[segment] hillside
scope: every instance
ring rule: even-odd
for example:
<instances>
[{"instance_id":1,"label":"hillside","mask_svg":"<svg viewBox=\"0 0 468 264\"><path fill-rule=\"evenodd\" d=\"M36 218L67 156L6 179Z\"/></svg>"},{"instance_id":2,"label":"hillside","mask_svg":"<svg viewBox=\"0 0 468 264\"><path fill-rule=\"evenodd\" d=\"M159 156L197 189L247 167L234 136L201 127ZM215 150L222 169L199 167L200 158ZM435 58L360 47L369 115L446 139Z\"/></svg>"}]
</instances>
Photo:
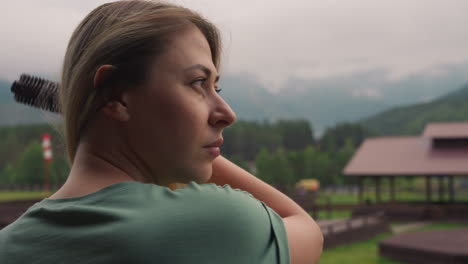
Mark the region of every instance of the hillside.
<instances>
[{"instance_id":1,"label":"hillside","mask_svg":"<svg viewBox=\"0 0 468 264\"><path fill-rule=\"evenodd\" d=\"M468 121L468 84L460 89L439 98L430 102L398 107L383 112L358 122L366 127L383 135L416 135L421 133L427 123L432 122L463 121Z\"/></svg>"},{"instance_id":2,"label":"hillside","mask_svg":"<svg viewBox=\"0 0 468 264\"><path fill-rule=\"evenodd\" d=\"M283 88L276 92L272 92L254 76L244 73L224 75L220 81L220 86L223 90L221 95L231 106L236 113L239 120L254 120L303 119L307 120L312 124L315 136L319 136L328 128L344 122L357 122L362 119L399 105L407 105L438 97L453 91L468 81L468 65L463 71L445 70L446 74L434 75L421 74L389 82L386 78L386 72L375 71L327 79L307 80L292 78L282 84ZM20 124L49 122L49 118L41 111L14 102L12 93L10 91L11 81L4 81L0 80L0 126ZM393 127L392 122L389 127Z\"/></svg>"},{"instance_id":3,"label":"hillside","mask_svg":"<svg viewBox=\"0 0 468 264\"><path fill-rule=\"evenodd\" d=\"M4 104L9 102L13 102L13 99L14 101L11 91L10 93L10 89L11 83L5 80L0 79L0 104Z\"/></svg>"}]
</instances>

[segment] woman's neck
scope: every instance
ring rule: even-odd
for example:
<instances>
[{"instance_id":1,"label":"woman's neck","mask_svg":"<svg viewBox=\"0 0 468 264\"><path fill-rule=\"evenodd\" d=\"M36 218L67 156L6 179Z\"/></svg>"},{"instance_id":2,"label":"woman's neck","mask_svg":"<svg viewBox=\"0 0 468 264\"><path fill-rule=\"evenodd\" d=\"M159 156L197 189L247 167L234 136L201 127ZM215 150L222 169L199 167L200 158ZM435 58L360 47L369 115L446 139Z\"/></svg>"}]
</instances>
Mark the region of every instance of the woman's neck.
<instances>
[{"instance_id":1,"label":"woman's neck","mask_svg":"<svg viewBox=\"0 0 468 264\"><path fill-rule=\"evenodd\" d=\"M151 179L143 174L134 164L123 155L119 154L117 149L110 150L98 145L91 145L85 141L80 143L76 153L75 158L68 177L64 185L55 193L48 198L52 199L69 198L84 195L95 192L107 186L124 181L137 181L145 183L150 183Z\"/></svg>"}]
</instances>

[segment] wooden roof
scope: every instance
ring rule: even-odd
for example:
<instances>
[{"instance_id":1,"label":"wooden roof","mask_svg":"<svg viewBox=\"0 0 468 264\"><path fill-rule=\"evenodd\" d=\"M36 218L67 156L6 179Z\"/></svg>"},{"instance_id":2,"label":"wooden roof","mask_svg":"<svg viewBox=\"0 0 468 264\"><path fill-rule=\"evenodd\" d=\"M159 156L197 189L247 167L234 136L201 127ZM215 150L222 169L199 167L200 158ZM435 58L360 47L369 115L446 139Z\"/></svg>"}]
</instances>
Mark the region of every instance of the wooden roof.
<instances>
[{"instance_id":1,"label":"wooden roof","mask_svg":"<svg viewBox=\"0 0 468 264\"><path fill-rule=\"evenodd\" d=\"M444 148L434 148L432 144L432 138L428 137L382 137L368 139L361 145L343 171L345 175L354 176L368 176L425 175L453 175L468 174L468 147ZM429 135L445 135L446 130L437 130L437 125L427 131Z\"/></svg>"}]
</instances>

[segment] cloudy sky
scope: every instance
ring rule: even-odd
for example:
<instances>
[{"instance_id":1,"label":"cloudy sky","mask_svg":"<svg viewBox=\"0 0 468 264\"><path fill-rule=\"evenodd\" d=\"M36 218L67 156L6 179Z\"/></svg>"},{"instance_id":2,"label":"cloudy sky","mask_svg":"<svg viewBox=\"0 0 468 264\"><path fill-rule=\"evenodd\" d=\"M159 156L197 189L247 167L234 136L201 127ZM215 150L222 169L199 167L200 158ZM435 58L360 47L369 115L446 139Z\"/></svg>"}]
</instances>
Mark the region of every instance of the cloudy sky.
<instances>
[{"instance_id":1,"label":"cloudy sky","mask_svg":"<svg viewBox=\"0 0 468 264\"><path fill-rule=\"evenodd\" d=\"M441 65L468 65L468 1L460 0L266 0L172 0L172 2L195 9L218 25L223 33L225 45L224 60L224 74L248 74L255 77L272 90L276 89L289 79L299 79L312 80L332 78L376 70L384 70L386 79L395 80L423 72L438 75ZM41 74L47 76L58 76L67 42L74 28L87 13L100 4L109 1L91 0L70 1L56 0L24 0L20 1L3 1L0 19L0 78L13 80L22 72Z\"/></svg>"}]
</instances>

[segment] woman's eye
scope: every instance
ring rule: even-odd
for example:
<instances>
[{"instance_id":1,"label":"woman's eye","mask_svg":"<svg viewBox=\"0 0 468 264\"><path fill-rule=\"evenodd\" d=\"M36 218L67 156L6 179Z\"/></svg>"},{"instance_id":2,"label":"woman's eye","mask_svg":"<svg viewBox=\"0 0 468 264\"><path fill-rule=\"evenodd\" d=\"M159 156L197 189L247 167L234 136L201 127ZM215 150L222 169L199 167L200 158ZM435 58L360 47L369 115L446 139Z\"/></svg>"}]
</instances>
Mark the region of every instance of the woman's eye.
<instances>
[{"instance_id":1,"label":"woman's eye","mask_svg":"<svg viewBox=\"0 0 468 264\"><path fill-rule=\"evenodd\" d=\"M207 80L203 78L202 79L198 79L191 82L192 87L193 86L202 87L204 83Z\"/></svg>"},{"instance_id":2,"label":"woman's eye","mask_svg":"<svg viewBox=\"0 0 468 264\"><path fill-rule=\"evenodd\" d=\"M203 85L204 87L206 80L207 82L207 78L200 78L195 80L190 83L192 87L193 86L197 88L203 88ZM219 89L217 85L215 85L214 89L216 93L220 93L222 89L220 87Z\"/></svg>"}]
</instances>

